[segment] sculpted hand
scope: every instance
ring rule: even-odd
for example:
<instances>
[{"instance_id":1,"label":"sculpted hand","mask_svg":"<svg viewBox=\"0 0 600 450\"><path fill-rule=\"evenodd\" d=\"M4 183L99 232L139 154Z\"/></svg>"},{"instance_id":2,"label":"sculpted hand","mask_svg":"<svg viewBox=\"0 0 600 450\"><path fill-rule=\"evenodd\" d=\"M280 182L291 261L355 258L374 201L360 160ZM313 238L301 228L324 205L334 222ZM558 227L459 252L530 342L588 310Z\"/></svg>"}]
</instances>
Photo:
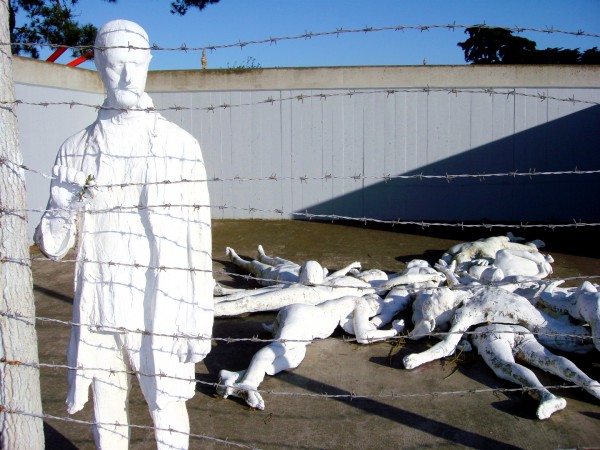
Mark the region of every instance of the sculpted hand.
<instances>
[{"instance_id":1,"label":"sculpted hand","mask_svg":"<svg viewBox=\"0 0 600 450\"><path fill-rule=\"evenodd\" d=\"M196 363L202 361L211 350L211 339L183 339L177 348L177 352L180 362L186 363L191 362Z\"/></svg>"},{"instance_id":2,"label":"sculpted hand","mask_svg":"<svg viewBox=\"0 0 600 450\"><path fill-rule=\"evenodd\" d=\"M90 202L93 196L91 189L93 188L93 177L89 177L84 173L75 169L65 166L55 165L52 170L53 175L55 178L51 184L51 198L55 208L76 210L81 209Z\"/></svg>"}]
</instances>

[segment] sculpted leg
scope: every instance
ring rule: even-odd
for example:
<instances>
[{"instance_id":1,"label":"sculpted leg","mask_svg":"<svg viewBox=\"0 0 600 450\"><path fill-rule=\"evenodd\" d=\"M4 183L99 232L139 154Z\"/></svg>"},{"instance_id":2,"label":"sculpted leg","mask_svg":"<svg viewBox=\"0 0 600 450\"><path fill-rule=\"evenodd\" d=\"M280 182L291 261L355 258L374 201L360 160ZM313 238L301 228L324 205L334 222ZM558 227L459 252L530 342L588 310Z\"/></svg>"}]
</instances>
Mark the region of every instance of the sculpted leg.
<instances>
[{"instance_id":1,"label":"sculpted leg","mask_svg":"<svg viewBox=\"0 0 600 450\"><path fill-rule=\"evenodd\" d=\"M566 358L553 354L536 341L532 338L518 347L518 352L517 356L529 363L561 378L582 387L593 396L600 399L600 383L592 379L580 370L576 365Z\"/></svg>"},{"instance_id":2,"label":"sculpted leg","mask_svg":"<svg viewBox=\"0 0 600 450\"><path fill-rule=\"evenodd\" d=\"M239 372L232 372L224 370L220 371L219 375L220 377L219 384L224 386L217 389L217 393L225 398L230 395L233 396L243 398L249 406L262 410L264 409L265 405L261 395L256 391L264 379L265 375L274 375L279 372L297 367L304 358L306 351L306 344L302 343L292 343L288 346L279 342L274 342L259 350L253 357L247 370Z\"/></svg>"},{"instance_id":3,"label":"sculpted leg","mask_svg":"<svg viewBox=\"0 0 600 450\"><path fill-rule=\"evenodd\" d=\"M157 447L158 450L184 450L189 448L189 436L190 428L188 415L185 402L181 401L175 401L169 403L162 408L150 411L154 422Z\"/></svg>"},{"instance_id":4,"label":"sculpted leg","mask_svg":"<svg viewBox=\"0 0 600 450\"><path fill-rule=\"evenodd\" d=\"M232 263L241 268L247 270L245 271L250 271L251 269L251 262L245 260L238 256L236 252L232 248L228 247L226 247L226 255Z\"/></svg>"},{"instance_id":5,"label":"sculpted leg","mask_svg":"<svg viewBox=\"0 0 600 450\"><path fill-rule=\"evenodd\" d=\"M539 400L540 404L536 413L539 419L548 419L554 412L566 408L566 402L563 398L557 397L544 388L534 373L529 369L515 362L513 351L514 341L514 334L506 333L475 334L474 342L479 353L487 364L498 377L515 383L525 387L535 388L534 392L530 390L530 395ZM509 327L493 325L489 327L480 327L475 331L496 330L509 330Z\"/></svg>"},{"instance_id":6,"label":"sculpted leg","mask_svg":"<svg viewBox=\"0 0 600 450\"><path fill-rule=\"evenodd\" d=\"M276 257L270 257L266 255L262 246L263 245L258 245L258 261L268 265L275 266L281 264L296 264L291 261L282 258Z\"/></svg>"},{"instance_id":7,"label":"sculpted leg","mask_svg":"<svg viewBox=\"0 0 600 450\"><path fill-rule=\"evenodd\" d=\"M116 370L115 373L102 379L95 378L92 384L94 403L94 416L96 424L93 429L94 437L97 448L104 449L128 449L130 435L128 411L128 398L130 386L130 379L128 374L121 370Z\"/></svg>"}]
</instances>

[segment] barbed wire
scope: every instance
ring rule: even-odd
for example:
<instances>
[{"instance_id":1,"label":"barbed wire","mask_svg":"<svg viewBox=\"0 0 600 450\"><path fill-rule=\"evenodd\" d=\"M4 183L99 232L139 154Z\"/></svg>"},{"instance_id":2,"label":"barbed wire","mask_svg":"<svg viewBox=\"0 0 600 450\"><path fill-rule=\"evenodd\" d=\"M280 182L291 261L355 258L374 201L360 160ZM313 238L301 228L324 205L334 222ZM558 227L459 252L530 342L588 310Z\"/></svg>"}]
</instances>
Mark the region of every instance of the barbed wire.
<instances>
[{"instance_id":1,"label":"barbed wire","mask_svg":"<svg viewBox=\"0 0 600 450\"><path fill-rule=\"evenodd\" d=\"M396 392L372 394L358 394L354 393L346 394L306 393L257 389L248 388L243 390L264 394L291 397L306 397L326 399L334 398L341 399L393 399L423 397L436 397L446 395L457 395L504 392L528 392L538 390L542 388L523 387L518 388L492 388L472 390L448 391L437 391L426 393L396 393ZM10 366L19 367L19 366L39 369L44 368L83 371L87 370L92 371L105 372L112 375L117 374L126 374L134 376L165 378L199 384L206 387L217 388L226 386L220 383L202 381L195 378L188 378L172 376L163 373L153 374L147 374L139 371L119 370L104 368L74 367L66 365L38 363L31 363L15 360L8 360L1 358L0 363ZM579 388L587 387L592 385L585 384L583 385L551 385L542 387L548 389Z\"/></svg>"},{"instance_id":2,"label":"barbed wire","mask_svg":"<svg viewBox=\"0 0 600 450\"><path fill-rule=\"evenodd\" d=\"M160 272L171 270L186 271L192 273L211 273L214 275L225 275L246 280L246 281L265 282L273 283L275 281L270 278L263 278L248 274L242 274L235 272L231 272L224 270L198 269L193 267L177 266L154 266L141 264L134 262L102 261L85 258L67 259L53 259L44 257L12 258L0 253L0 264L5 263L11 263L31 266L31 262L49 262L61 264L91 264L134 268L139 269L148 269ZM587 280L600 278L600 275L589 275L585 276L581 276L562 278L553 278L538 280L539 282L548 283L556 281L570 281ZM304 285L308 287L315 287L338 288L344 289L350 287L345 285L311 283ZM281 280L277 280L276 284L285 285L300 285L303 283ZM371 286L349 286L358 291L363 290L369 290L378 289ZM497 286L508 285L515 283L499 281L489 285ZM466 286L460 285L451 289L460 289ZM522 282L524 283L536 280L527 280Z\"/></svg>"},{"instance_id":3,"label":"barbed wire","mask_svg":"<svg viewBox=\"0 0 600 450\"><path fill-rule=\"evenodd\" d=\"M276 99L270 96L264 100L234 104L224 103L218 105L202 106L197 107L176 105L162 108L151 107L145 108L121 108L74 101L59 101L53 102L47 101L39 102L27 101L18 99L9 101L1 100L0 105L10 108L21 105L42 107L46 108L50 106L67 106L71 109L77 106L95 109L97 111L102 110L122 112L132 111L137 112L196 111L214 112L218 110L223 110L268 104L282 103L289 101L296 101L303 102L310 99L318 99L325 102L328 98L343 97L351 97L355 95L370 95L383 94L389 97L397 93L444 93L457 95L462 94L477 94L494 95L506 97L519 97L535 99L541 101L549 101L566 102L574 104L600 105L599 101L578 99L573 95L569 97L560 97L548 95L541 92L534 94L518 91L514 88L505 90L492 88L479 89L475 88L454 88L432 87L427 86L422 88L392 88L369 90L360 90L352 89L334 93L305 94L303 93Z\"/></svg>"},{"instance_id":4,"label":"barbed wire","mask_svg":"<svg viewBox=\"0 0 600 450\"><path fill-rule=\"evenodd\" d=\"M183 333L167 334L138 329L129 329L125 327L117 327L105 325L81 323L69 320L63 320L39 316L30 316L8 311L0 311L0 316L8 319L23 320L30 322L36 321L41 323L59 325L67 327L73 327L86 328L91 331L138 334L146 336L163 337L175 339L187 339L216 342L222 342L228 344L240 342L262 343L269 344L274 342L283 343L302 343L307 345L322 341L332 341L348 343L354 343L358 342L356 337L345 336L341 338L334 337L306 339L261 338L257 336L237 338L227 337L203 336ZM419 340L425 338L434 338L443 339L451 335L471 336L495 334L514 334L538 336L552 338L568 338L583 342L595 340L593 336L570 333L563 333L537 330L533 331L529 330L516 333L512 331L486 331L469 330L465 331L434 331L426 333L406 335L402 334L387 338L388 341L403 341L408 338L412 340ZM169 377L164 374L141 374L145 376L152 376ZM66 367L75 370L83 370L83 367ZM369 343L379 342L381 339L372 339ZM3 358L0 362L7 363Z\"/></svg>"},{"instance_id":5,"label":"barbed wire","mask_svg":"<svg viewBox=\"0 0 600 450\"><path fill-rule=\"evenodd\" d=\"M182 204L167 204L122 206L97 210L87 209L80 211L86 214L95 214L124 211L157 209L186 208L200 209L209 207L218 210L232 210L245 212L250 214L257 213L291 217L300 219L333 222L337 221L396 226L416 226L426 229L430 227L442 227L468 229L483 228L490 231L494 228L507 229L551 229L598 227L600 223L587 223L573 219L573 223L557 223L553 224L535 223L476 223L454 222L431 222L420 220L380 219L365 217L344 216L336 214L319 214L295 211L285 211L281 209L267 209L252 207L241 207L224 205ZM42 209L22 209L0 208L0 215L5 214L11 215L28 213L32 212L41 213L56 211L69 211L73 214L73 210L66 208Z\"/></svg>"},{"instance_id":6,"label":"barbed wire","mask_svg":"<svg viewBox=\"0 0 600 450\"><path fill-rule=\"evenodd\" d=\"M530 32L552 34L561 34L585 37L600 38L600 34L590 33L580 29L576 31L562 30L551 27L544 28L528 27L508 27L483 24L467 25L454 23L450 24L406 25L400 25L377 27L366 26L362 28L339 28L329 31L314 32L308 31L302 34L267 38L216 45L196 46L190 46L183 44L177 47L162 47L156 44L144 47L131 45L106 46L68 45L53 43L25 42L0 42L0 46L47 47L53 49L63 47L70 49L83 51L96 50L101 51L119 48L133 50L172 51L213 51L230 48L243 48L248 46L264 44L273 45L283 41L307 40L318 37L336 36L359 33L372 33L388 31L427 31L437 29L445 29L451 31L458 29L477 28L492 29L497 28L517 33Z\"/></svg>"},{"instance_id":7,"label":"barbed wire","mask_svg":"<svg viewBox=\"0 0 600 450\"><path fill-rule=\"evenodd\" d=\"M67 417L62 417L46 414L38 414L8 407L4 405L0 405L0 413L6 413L26 416L39 419L46 419L82 425L97 426L105 426L145 430L156 431L154 430L165 431L173 433L188 435L190 438L206 440L240 448L255 449L255 447L228 440L201 434L183 432L172 428L162 428L151 426L132 424L122 424L118 422L113 423L103 422L89 421Z\"/></svg>"},{"instance_id":8,"label":"barbed wire","mask_svg":"<svg viewBox=\"0 0 600 450\"><path fill-rule=\"evenodd\" d=\"M132 186L171 185L188 183L247 182L282 181L298 181L302 182L315 181L351 181L383 181L387 182L395 180L445 180L449 183L454 180L463 179L477 179L484 182L487 178L497 178L508 177L512 178L523 177L529 177L575 175L585 175L600 174L600 169L582 170L577 167L571 170L549 171L538 171L533 167L524 172L517 169L509 172L485 173L442 174L438 175L421 173L409 175L393 175L389 174L375 175L365 175L361 174L349 175L335 175L330 173L320 176L279 176L275 173L262 177L246 177L236 176L228 178L217 177L200 179L163 180L151 182L105 184L94 184L93 187L99 189L104 188L108 189L121 188ZM24 164L17 163L4 158L0 158L0 165L8 164L51 180L58 178L31 168Z\"/></svg>"}]
</instances>

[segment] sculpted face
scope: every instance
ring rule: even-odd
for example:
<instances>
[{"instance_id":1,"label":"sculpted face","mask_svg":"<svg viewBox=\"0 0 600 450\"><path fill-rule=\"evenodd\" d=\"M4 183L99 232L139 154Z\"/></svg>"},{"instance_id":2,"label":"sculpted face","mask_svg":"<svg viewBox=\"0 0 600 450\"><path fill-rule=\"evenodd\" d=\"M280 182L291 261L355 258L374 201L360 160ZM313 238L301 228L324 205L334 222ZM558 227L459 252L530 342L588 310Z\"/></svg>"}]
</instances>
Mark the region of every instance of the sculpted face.
<instances>
[{"instance_id":1,"label":"sculpted face","mask_svg":"<svg viewBox=\"0 0 600 450\"><path fill-rule=\"evenodd\" d=\"M151 55L149 50L122 48L111 48L106 50L96 50L95 63L100 74L107 91L107 100L108 106L119 108L133 108L137 106L141 97L144 92ZM149 44L144 31L134 23L125 21L114 21L107 24L100 29L96 41L96 47L130 46L148 48Z\"/></svg>"}]
</instances>

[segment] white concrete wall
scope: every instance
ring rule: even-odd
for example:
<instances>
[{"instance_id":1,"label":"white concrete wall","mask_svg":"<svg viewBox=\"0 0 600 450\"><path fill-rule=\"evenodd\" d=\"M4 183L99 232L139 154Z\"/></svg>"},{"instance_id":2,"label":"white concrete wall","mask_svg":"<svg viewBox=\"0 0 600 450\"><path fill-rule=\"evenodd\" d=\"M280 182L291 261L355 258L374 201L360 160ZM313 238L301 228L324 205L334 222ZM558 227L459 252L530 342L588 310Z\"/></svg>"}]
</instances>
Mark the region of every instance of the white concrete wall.
<instances>
[{"instance_id":1,"label":"white concrete wall","mask_svg":"<svg viewBox=\"0 0 600 450\"><path fill-rule=\"evenodd\" d=\"M600 169L596 143L600 140L600 106L588 104L547 100L517 95L506 96L472 93L487 88L514 89L517 94L543 95L600 102L600 69L592 66L428 66L410 67L321 68L151 72L147 84L157 108L181 106L187 109L163 111L164 115L194 135L201 143L210 178L222 179L276 177L277 181L214 181L209 185L216 218L289 218L294 211L381 219L514 222L599 221L600 212L582 192L599 194L600 176L589 175L450 181L381 180L385 175L487 173L536 170L545 171ZM20 106L18 112L25 165L48 173L60 142L95 119L95 109L78 106ZM103 97L102 86L95 72L15 58L16 98L33 102L58 101L100 104ZM47 197L47 180L28 173L30 208L44 208ZM426 88L460 88L471 92L422 92ZM368 179L347 179L358 174ZM31 213L31 228L38 219ZM390 94L385 90L410 90ZM299 177L318 178L302 182ZM345 95L351 90L360 90L354 95Z\"/></svg>"}]
</instances>

